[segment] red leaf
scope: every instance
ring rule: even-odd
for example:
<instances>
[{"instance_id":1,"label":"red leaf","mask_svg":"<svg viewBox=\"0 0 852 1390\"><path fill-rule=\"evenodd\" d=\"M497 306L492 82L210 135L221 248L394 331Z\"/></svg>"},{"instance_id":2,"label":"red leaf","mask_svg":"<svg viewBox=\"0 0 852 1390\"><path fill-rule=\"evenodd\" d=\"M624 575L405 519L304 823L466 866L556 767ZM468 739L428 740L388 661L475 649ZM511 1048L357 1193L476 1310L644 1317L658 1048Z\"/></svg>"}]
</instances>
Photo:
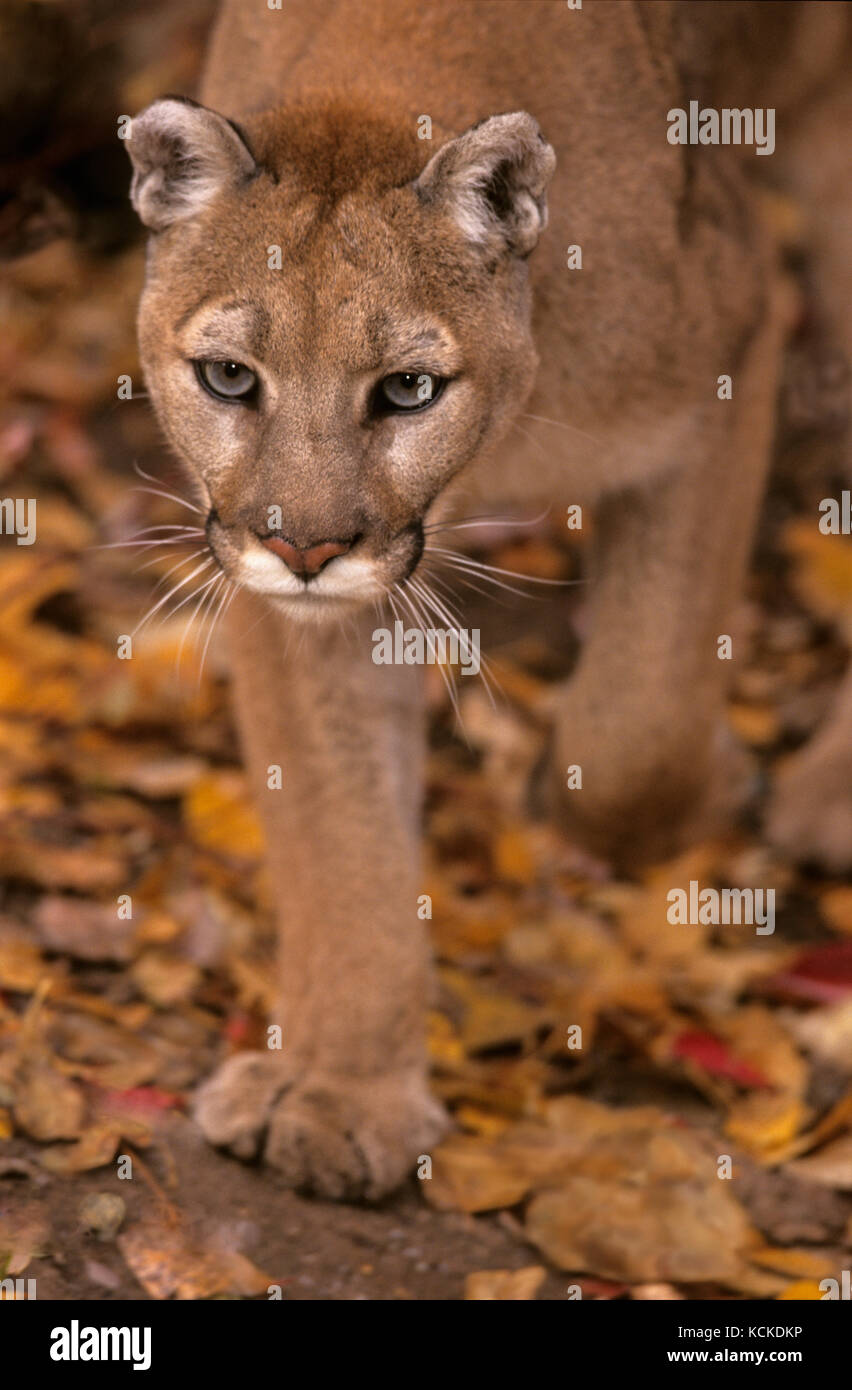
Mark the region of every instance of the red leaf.
<instances>
[{"instance_id":1,"label":"red leaf","mask_svg":"<svg viewBox=\"0 0 852 1390\"><path fill-rule=\"evenodd\" d=\"M582 1277L577 1281L580 1285L584 1299L607 1300L620 1297L629 1290L629 1285L601 1279Z\"/></svg>"},{"instance_id":2,"label":"red leaf","mask_svg":"<svg viewBox=\"0 0 852 1390\"><path fill-rule=\"evenodd\" d=\"M180 1094L164 1090L154 1086L145 1086L121 1090L105 1088L102 1093L101 1108L105 1111L144 1112L148 1113L183 1107L186 1099Z\"/></svg>"},{"instance_id":3,"label":"red leaf","mask_svg":"<svg viewBox=\"0 0 852 1390\"><path fill-rule=\"evenodd\" d=\"M835 1002L852 994L852 942L845 941L816 947L800 954L787 968L761 980L759 986L761 992L818 1003Z\"/></svg>"},{"instance_id":4,"label":"red leaf","mask_svg":"<svg viewBox=\"0 0 852 1390\"><path fill-rule=\"evenodd\" d=\"M756 1069L731 1052L726 1043L708 1032L686 1031L677 1036L672 1045L673 1055L693 1062L711 1075L729 1079L744 1087L754 1087L771 1088L771 1082Z\"/></svg>"},{"instance_id":5,"label":"red leaf","mask_svg":"<svg viewBox=\"0 0 852 1390\"><path fill-rule=\"evenodd\" d=\"M222 1030L224 1038L237 1048L245 1044L250 1037L252 1029L252 1018L244 1012L235 1012L230 1014L226 1020Z\"/></svg>"}]
</instances>

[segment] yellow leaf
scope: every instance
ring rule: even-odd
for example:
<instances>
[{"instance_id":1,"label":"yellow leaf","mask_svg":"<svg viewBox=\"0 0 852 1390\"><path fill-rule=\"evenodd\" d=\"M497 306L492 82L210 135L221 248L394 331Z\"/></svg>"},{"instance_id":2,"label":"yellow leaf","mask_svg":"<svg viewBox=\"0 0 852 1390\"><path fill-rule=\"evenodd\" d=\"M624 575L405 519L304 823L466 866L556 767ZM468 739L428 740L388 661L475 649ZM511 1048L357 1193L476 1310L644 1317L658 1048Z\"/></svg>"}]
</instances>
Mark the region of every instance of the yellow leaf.
<instances>
[{"instance_id":1,"label":"yellow leaf","mask_svg":"<svg viewBox=\"0 0 852 1390\"><path fill-rule=\"evenodd\" d=\"M533 1179L511 1155L498 1153L484 1141L467 1136L453 1135L439 1146L434 1156L432 1179L423 1183L424 1193L429 1203L442 1210L459 1210L473 1213L513 1206L525 1196Z\"/></svg>"},{"instance_id":2,"label":"yellow leaf","mask_svg":"<svg viewBox=\"0 0 852 1390\"><path fill-rule=\"evenodd\" d=\"M537 1030L551 1022L552 1017L549 1011L526 1003L511 996L484 989L462 972L454 969L444 969L442 978L452 991L466 1006L461 1032L462 1043L468 1053L511 1042L522 1041L533 1036Z\"/></svg>"},{"instance_id":3,"label":"yellow leaf","mask_svg":"<svg viewBox=\"0 0 852 1390\"><path fill-rule=\"evenodd\" d=\"M465 1057L464 1047L455 1032L449 1020L442 1014L432 1010L428 1015L427 1044L429 1056L433 1063L439 1066L454 1068L461 1064Z\"/></svg>"},{"instance_id":4,"label":"yellow leaf","mask_svg":"<svg viewBox=\"0 0 852 1390\"><path fill-rule=\"evenodd\" d=\"M500 833L496 838L493 849L494 866L496 875L502 881L527 886L534 881L536 874L536 861L526 832L522 830L511 830Z\"/></svg>"},{"instance_id":5,"label":"yellow leaf","mask_svg":"<svg viewBox=\"0 0 852 1390\"><path fill-rule=\"evenodd\" d=\"M100 1121L85 1130L76 1144L68 1146L58 1146L48 1150L41 1155L42 1166L55 1173L68 1174L96 1169L112 1162L123 1138L137 1145L146 1145L150 1139L149 1127L124 1115L120 1121L112 1119Z\"/></svg>"},{"instance_id":6,"label":"yellow leaf","mask_svg":"<svg viewBox=\"0 0 852 1390\"><path fill-rule=\"evenodd\" d=\"M118 1238L117 1243L128 1266L151 1297L157 1299L197 1300L231 1296L252 1297L266 1292L274 1281L242 1254L206 1248L195 1244L179 1226L153 1221L136 1224Z\"/></svg>"},{"instance_id":7,"label":"yellow leaf","mask_svg":"<svg viewBox=\"0 0 852 1390\"><path fill-rule=\"evenodd\" d=\"M502 1300L529 1300L534 1299L539 1288L546 1277L546 1270L540 1266L530 1266L515 1270L502 1270L480 1271L469 1274L465 1282L465 1299L469 1301Z\"/></svg>"},{"instance_id":8,"label":"yellow leaf","mask_svg":"<svg viewBox=\"0 0 852 1390\"><path fill-rule=\"evenodd\" d=\"M848 935L852 933L852 887L844 886L838 886L827 890L820 897L820 907L822 914L830 925L837 931Z\"/></svg>"},{"instance_id":9,"label":"yellow leaf","mask_svg":"<svg viewBox=\"0 0 852 1390\"><path fill-rule=\"evenodd\" d=\"M456 1122L462 1128L488 1138L493 1138L505 1131L510 1122L507 1116L488 1112L472 1105L461 1105L454 1112Z\"/></svg>"},{"instance_id":10,"label":"yellow leaf","mask_svg":"<svg viewBox=\"0 0 852 1390\"><path fill-rule=\"evenodd\" d=\"M206 849L229 855L258 859L263 853L263 838L259 823L250 803L242 776L231 773L210 773L197 781L184 799L185 814L191 832L196 842Z\"/></svg>"},{"instance_id":11,"label":"yellow leaf","mask_svg":"<svg viewBox=\"0 0 852 1390\"><path fill-rule=\"evenodd\" d=\"M794 1096L764 1092L752 1093L734 1103L726 1118L725 1133L760 1161L770 1163L782 1160L808 1118L808 1112L802 1101Z\"/></svg>"},{"instance_id":12,"label":"yellow leaf","mask_svg":"<svg viewBox=\"0 0 852 1390\"><path fill-rule=\"evenodd\" d=\"M775 707L767 704L732 703L728 707L728 718L734 730L745 742L754 746L761 747L771 744L778 738L781 728L779 715Z\"/></svg>"},{"instance_id":13,"label":"yellow leaf","mask_svg":"<svg viewBox=\"0 0 852 1390\"><path fill-rule=\"evenodd\" d=\"M818 1282L811 1280L799 1280L787 1286L777 1297L777 1301L809 1301L822 1300L825 1292L820 1289Z\"/></svg>"},{"instance_id":14,"label":"yellow leaf","mask_svg":"<svg viewBox=\"0 0 852 1390\"><path fill-rule=\"evenodd\" d=\"M809 521L794 521L785 529L784 546L794 561L794 587L805 606L819 618L827 620L846 620L852 606L852 547L844 537L823 534Z\"/></svg>"},{"instance_id":15,"label":"yellow leaf","mask_svg":"<svg viewBox=\"0 0 852 1390\"><path fill-rule=\"evenodd\" d=\"M833 1271L829 1257L809 1249L762 1247L749 1252L750 1260L761 1267L783 1274L819 1280L831 1276Z\"/></svg>"}]
</instances>

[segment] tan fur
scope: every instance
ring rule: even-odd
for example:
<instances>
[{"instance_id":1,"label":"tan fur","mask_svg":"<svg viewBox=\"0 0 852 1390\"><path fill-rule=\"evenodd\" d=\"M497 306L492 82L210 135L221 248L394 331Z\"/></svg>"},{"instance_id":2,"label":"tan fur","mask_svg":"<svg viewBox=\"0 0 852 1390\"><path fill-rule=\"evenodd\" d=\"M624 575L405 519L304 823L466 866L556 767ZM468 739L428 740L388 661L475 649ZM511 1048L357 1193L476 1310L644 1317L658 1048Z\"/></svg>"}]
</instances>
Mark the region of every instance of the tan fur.
<instances>
[{"instance_id":1,"label":"tan fur","mask_svg":"<svg viewBox=\"0 0 852 1390\"><path fill-rule=\"evenodd\" d=\"M790 308L743 169L749 153L668 145L666 111L689 100L683 68L704 51L691 6L597 2L574 12L558 0L314 0L277 10L226 2L213 38L202 100L235 122L175 107L139 117L131 140L136 208L155 230L139 326L147 383L169 440L198 483L217 559L243 586L228 620L238 713L281 899L280 1011L285 1052L236 1057L202 1091L197 1115L208 1136L244 1155L263 1150L292 1183L335 1196L385 1192L438 1137L444 1120L427 1092L421 1030L429 983L427 949L417 911L421 733L418 671L371 662L372 600L416 562L419 523L474 510L477 501L597 505L595 624L556 725L555 769L580 762L584 788L564 805L578 834L626 860L662 849L725 810L739 789L721 729L726 665L715 654L739 591L769 458L776 379ZM455 377L441 399L416 418L368 419L370 392L381 375L415 368ZM313 601L258 537L270 504L282 505L288 545L358 539L317 578ZM206 356L241 361L263 376L262 409L215 402L201 392L189 359ZM493 211L483 211L473 175L496 157L501 186ZM583 246L583 271L565 268L569 245ZM733 401L716 398L720 373L734 378ZM267 789L269 765L283 766L284 790ZM417 139L418 116L432 117L433 140ZM281 246L282 269L267 268L268 247ZM180 199L168 201L169 177L184 178Z\"/></svg>"}]
</instances>

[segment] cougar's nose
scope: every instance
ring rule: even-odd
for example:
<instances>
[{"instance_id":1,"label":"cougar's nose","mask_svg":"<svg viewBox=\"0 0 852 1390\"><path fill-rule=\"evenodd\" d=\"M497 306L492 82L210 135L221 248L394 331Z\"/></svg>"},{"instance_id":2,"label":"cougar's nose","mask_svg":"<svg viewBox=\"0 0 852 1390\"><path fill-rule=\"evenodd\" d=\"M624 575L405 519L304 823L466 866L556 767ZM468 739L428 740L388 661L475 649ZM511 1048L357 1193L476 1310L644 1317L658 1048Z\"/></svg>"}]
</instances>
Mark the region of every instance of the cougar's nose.
<instances>
[{"instance_id":1,"label":"cougar's nose","mask_svg":"<svg viewBox=\"0 0 852 1390\"><path fill-rule=\"evenodd\" d=\"M259 538L264 546L279 556L296 576L306 579L316 576L329 560L346 553L354 543L355 537L344 541L333 540L321 541L307 547L298 547L283 538L272 535L261 535Z\"/></svg>"}]
</instances>

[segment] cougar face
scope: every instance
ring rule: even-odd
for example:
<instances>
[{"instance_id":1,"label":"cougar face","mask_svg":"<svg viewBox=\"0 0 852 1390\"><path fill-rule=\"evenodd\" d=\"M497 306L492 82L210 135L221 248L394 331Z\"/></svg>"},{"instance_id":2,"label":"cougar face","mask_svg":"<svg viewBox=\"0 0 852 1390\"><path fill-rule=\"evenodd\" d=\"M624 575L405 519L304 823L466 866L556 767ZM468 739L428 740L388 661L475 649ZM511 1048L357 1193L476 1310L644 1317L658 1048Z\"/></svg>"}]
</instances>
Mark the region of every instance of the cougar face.
<instances>
[{"instance_id":1,"label":"cougar face","mask_svg":"<svg viewBox=\"0 0 852 1390\"><path fill-rule=\"evenodd\" d=\"M554 160L530 116L496 117L444 146L420 173L423 155L416 137L389 123L365 133L351 113L296 121L275 113L238 132L224 118L192 104L165 99L133 123L134 201L153 236L139 326L146 382L166 435L198 484L211 552L228 576L300 617L313 617L377 599L412 573L424 549L424 522L451 480L505 430L529 393L535 369L525 260L544 222L543 187Z\"/></svg>"}]
</instances>

